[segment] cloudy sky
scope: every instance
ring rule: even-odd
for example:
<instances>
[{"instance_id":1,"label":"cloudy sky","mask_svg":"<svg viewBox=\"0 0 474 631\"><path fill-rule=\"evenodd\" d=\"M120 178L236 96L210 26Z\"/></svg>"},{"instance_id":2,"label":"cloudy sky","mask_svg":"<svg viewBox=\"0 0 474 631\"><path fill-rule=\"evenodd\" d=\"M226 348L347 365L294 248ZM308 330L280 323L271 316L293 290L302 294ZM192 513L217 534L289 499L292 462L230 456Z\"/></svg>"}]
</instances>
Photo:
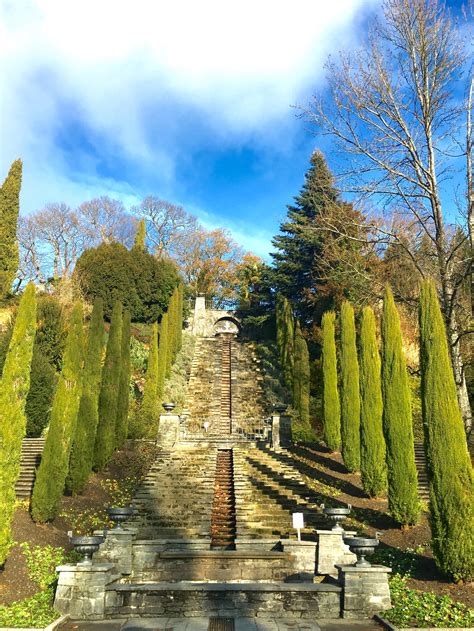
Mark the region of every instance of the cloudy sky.
<instances>
[{"instance_id":1,"label":"cloudy sky","mask_svg":"<svg viewBox=\"0 0 474 631\"><path fill-rule=\"evenodd\" d=\"M20 156L24 162L22 213L32 212L49 202L63 201L73 206L93 196L106 195L119 198L129 205L150 193L181 204L199 216L207 227L227 227L246 248L264 256L290 201L301 186L311 152L318 144L293 106L305 105L312 94L324 89L324 64L328 55L356 45L364 33L367 17L381 5L379 0L270 0L226 2L210 0L165 2L156 0L0 0L0 180L5 176L12 160Z\"/></svg>"}]
</instances>

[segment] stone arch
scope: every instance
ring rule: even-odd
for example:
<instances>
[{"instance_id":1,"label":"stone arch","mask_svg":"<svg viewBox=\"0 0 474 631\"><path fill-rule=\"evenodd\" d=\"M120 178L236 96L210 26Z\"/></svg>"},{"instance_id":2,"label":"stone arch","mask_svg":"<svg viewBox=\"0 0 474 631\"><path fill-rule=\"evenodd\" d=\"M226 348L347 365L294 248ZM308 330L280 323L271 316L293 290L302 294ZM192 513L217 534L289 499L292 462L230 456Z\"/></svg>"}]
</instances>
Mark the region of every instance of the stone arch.
<instances>
[{"instance_id":1,"label":"stone arch","mask_svg":"<svg viewBox=\"0 0 474 631\"><path fill-rule=\"evenodd\" d=\"M230 315L226 315L217 319L214 323L213 328L214 334L216 335L220 333L231 333L236 335L240 333L241 327L239 320L235 317Z\"/></svg>"}]
</instances>

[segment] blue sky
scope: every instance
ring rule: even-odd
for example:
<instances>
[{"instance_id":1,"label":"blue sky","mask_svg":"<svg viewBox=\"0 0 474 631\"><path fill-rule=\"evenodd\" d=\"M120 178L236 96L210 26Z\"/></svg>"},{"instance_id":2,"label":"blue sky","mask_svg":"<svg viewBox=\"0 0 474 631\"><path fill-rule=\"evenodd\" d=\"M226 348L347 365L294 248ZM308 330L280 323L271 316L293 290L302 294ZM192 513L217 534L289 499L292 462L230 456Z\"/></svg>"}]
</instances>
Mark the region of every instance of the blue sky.
<instances>
[{"instance_id":1,"label":"blue sky","mask_svg":"<svg viewBox=\"0 0 474 631\"><path fill-rule=\"evenodd\" d=\"M150 193L183 205L209 228L225 226L246 249L264 257L292 198L300 189L312 149L321 145L309 132L292 105L305 105L312 94L324 89L324 64L328 55L356 45L364 33L367 16L380 8L379 0L293 0L226 3L215 0L186 1L114 0L0 0L0 173L6 173L13 158L23 157L22 213L29 213L51 202L63 201L73 206L100 194L120 198L129 206Z\"/></svg>"}]
</instances>

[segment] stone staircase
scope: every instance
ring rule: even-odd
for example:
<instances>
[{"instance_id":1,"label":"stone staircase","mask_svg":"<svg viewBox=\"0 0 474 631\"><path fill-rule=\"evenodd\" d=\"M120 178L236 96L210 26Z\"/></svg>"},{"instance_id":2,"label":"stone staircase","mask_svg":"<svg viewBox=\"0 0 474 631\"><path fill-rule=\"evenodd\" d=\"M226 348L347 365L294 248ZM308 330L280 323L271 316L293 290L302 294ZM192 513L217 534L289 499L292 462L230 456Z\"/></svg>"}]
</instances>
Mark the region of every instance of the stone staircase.
<instances>
[{"instance_id":1,"label":"stone staircase","mask_svg":"<svg viewBox=\"0 0 474 631\"><path fill-rule=\"evenodd\" d=\"M233 455L231 449L218 450L217 456L214 494L211 523L211 548L218 548L231 549L234 547L236 531L235 504L234 479L233 466Z\"/></svg>"},{"instance_id":2,"label":"stone staircase","mask_svg":"<svg viewBox=\"0 0 474 631\"><path fill-rule=\"evenodd\" d=\"M20 474L15 486L16 496L20 499L26 499L30 497L33 489L37 469L40 463L45 441L45 438L24 438L22 442L21 459Z\"/></svg>"},{"instance_id":3,"label":"stone staircase","mask_svg":"<svg viewBox=\"0 0 474 631\"><path fill-rule=\"evenodd\" d=\"M415 453L415 464L417 469L418 479L418 492L419 498L423 501L429 501L429 482L426 464L426 458L423 443L415 443L414 447Z\"/></svg>"}]
</instances>

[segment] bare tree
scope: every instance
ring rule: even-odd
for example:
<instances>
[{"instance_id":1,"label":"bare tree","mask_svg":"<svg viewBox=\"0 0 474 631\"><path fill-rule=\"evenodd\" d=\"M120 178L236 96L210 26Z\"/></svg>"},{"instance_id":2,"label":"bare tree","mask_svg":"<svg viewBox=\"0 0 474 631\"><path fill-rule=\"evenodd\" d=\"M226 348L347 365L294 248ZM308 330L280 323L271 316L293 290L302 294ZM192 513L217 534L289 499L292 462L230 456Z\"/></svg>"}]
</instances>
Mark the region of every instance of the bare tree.
<instances>
[{"instance_id":1,"label":"bare tree","mask_svg":"<svg viewBox=\"0 0 474 631\"><path fill-rule=\"evenodd\" d=\"M197 231L199 226L196 217L188 213L180 206L153 196L147 196L139 205L132 208L132 213L145 218L147 225L147 234L148 238L154 246L155 254L158 258L164 255L172 255L183 239L187 239L190 233Z\"/></svg>"},{"instance_id":2,"label":"bare tree","mask_svg":"<svg viewBox=\"0 0 474 631\"><path fill-rule=\"evenodd\" d=\"M457 97L467 58L455 25L443 5L436 0L386 0L384 4L384 21L373 23L366 49L353 55L342 54L339 62L327 65L331 96L326 100L315 99L307 114L319 129L336 139L345 155L345 165L340 180L342 188L383 205L386 212L396 209L404 213L408 222L415 225L430 243L435 254L436 271L442 308L450 344L451 359L458 390L458 396L467 432L471 429L472 420L461 353L461 342L466 333L460 322L460 295L472 268L472 250L464 257L458 256L468 238L468 225L459 232L448 228L443 205L449 197L449 187L453 188L452 175L461 168L465 149L462 136L465 125L465 105ZM455 206L455 192L451 190L451 211ZM397 238L392 233L386 237Z\"/></svg>"},{"instance_id":3,"label":"bare tree","mask_svg":"<svg viewBox=\"0 0 474 631\"><path fill-rule=\"evenodd\" d=\"M132 217L126 213L124 205L121 201L104 196L81 203L76 212L78 219L79 225L85 237L91 244L108 243L115 241L129 245L133 235L134 229L134 225Z\"/></svg>"},{"instance_id":4,"label":"bare tree","mask_svg":"<svg viewBox=\"0 0 474 631\"><path fill-rule=\"evenodd\" d=\"M24 283L30 280L44 284L46 281L47 274L44 268L42 257L40 253L40 241L37 223L34 216L31 215L19 218L17 234L18 238L20 254L20 260L18 274L18 285L17 289Z\"/></svg>"}]
</instances>

